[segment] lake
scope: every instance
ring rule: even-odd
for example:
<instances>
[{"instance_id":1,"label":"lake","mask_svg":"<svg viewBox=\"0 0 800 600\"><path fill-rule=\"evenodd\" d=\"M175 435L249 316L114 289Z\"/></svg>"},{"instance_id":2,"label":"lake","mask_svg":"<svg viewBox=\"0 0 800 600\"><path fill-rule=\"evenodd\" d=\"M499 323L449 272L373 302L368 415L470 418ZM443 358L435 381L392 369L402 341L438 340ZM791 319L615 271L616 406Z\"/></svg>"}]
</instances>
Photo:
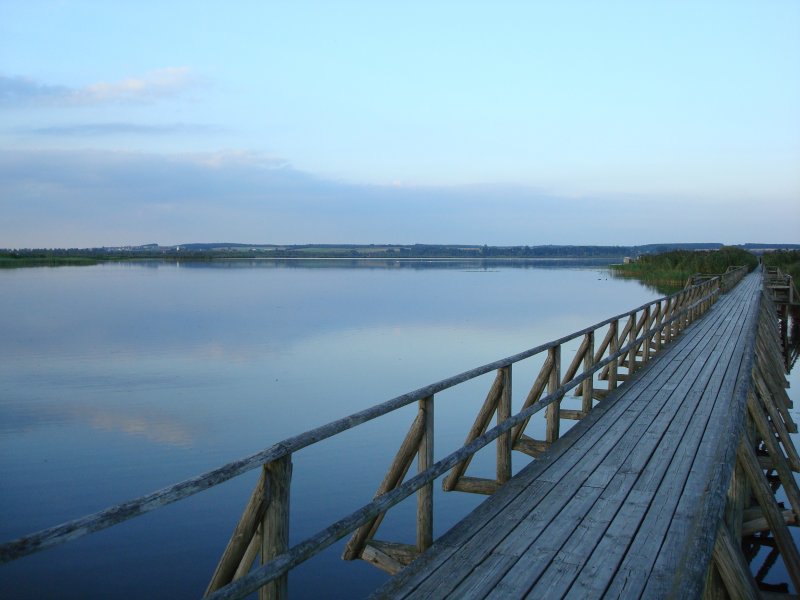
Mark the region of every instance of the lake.
<instances>
[{"instance_id":1,"label":"lake","mask_svg":"<svg viewBox=\"0 0 800 600\"><path fill-rule=\"evenodd\" d=\"M611 278L603 264L556 261L272 261L242 260L201 263L132 262L83 267L0 270L0 539L6 541L156 490L255 452L282 439L452 375L563 336L659 296L636 281ZM256 470L218 487L110 529L0 567L0 596L19 598L77 598L102 597L195 598L201 596L258 476ZM291 543L299 542L370 501L416 412L411 406L293 455ZM388 576L362 561L340 561L344 540L292 572L289 589L295 598L363 598ZM491 383L492 374L436 397L436 461L460 446ZM438 537L484 498L476 495L441 492L437 480L435 528ZM413 497L390 512L377 537L388 541L413 542ZM518 409L537 371L536 364L515 371L514 408ZM477 457L472 470L492 470L492 447ZM579 340L564 347L565 363L577 349ZM528 461L515 453L515 472Z\"/></svg>"}]
</instances>

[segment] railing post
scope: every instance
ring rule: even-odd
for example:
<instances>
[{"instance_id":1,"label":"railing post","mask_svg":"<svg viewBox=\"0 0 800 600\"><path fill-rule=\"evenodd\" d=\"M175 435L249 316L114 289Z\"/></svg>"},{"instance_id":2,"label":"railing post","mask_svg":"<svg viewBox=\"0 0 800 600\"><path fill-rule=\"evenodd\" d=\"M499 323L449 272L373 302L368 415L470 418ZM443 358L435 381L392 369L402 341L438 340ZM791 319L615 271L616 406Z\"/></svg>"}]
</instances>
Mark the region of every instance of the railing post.
<instances>
[{"instance_id":1,"label":"railing post","mask_svg":"<svg viewBox=\"0 0 800 600\"><path fill-rule=\"evenodd\" d=\"M680 335L684 327L684 323L686 316L682 310L688 296L688 293L685 291L680 292L676 306L677 319L674 323L674 327L673 338Z\"/></svg>"},{"instance_id":2,"label":"railing post","mask_svg":"<svg viewBox=\"0 0 800 600\"><path fill-rule=\"evenodd\" d=\"M670 343L672 338L672 328L674 324L668 321L673 317L674 309L674 304L673 299L666 301L663 320L667 324L662 328L663 340L663 345L666 345Z\"/></svg>"},{"instance_id":3,"label":"railing post","mask_svg":"<svg viewBox=\"0 0 800 600\"><path fill-rule=\"evenodd\" d=\"M262 523L263 534L261 552L261 565L266 564L277 556L287 551L289 547L289 505L292 470L291 453L264 466L264 471L268 493L268 503ZM268 583L261 587L259 591L259 600L288 600L288 574L284 574L275 580Z\"/></svg>"},{"instance_id":4,"label":"railing post","mask_svg":"<svg viewBox=\"0 0 800 600\"><path fill-rule=\"evenodd\" d=\"M511 479L512 467L511 457L512 441L512 435L510 431L497 438L497 470L496 474L498 483L502 484ZM497 414L497 424L500 424L511 417L512 407L511 403L512 381L512 366L509 365L500 369L502 376L502 391L498 405Z\"/></svg>"},{"instance_id":5,"label":"railing post","mask_svg":"<svg viewBox=\"0 0 800 600\"><path fill-rule=\"evenodd\" d=\"M582 404L581 411L586 414L593 408L593 391L594 375L583 380L582 389ZM594 330L586 334L587 346L583 361L584 372L588 372L594 365Z\"/></svg>"},{"instance_id":6,"label":"railing post","mask_svg":"<svg viewBox=\"0 0 800 600\"><path fill-rule=\"evenodd\" d=\"M650 349L652 336L646 334L642 343L642 363L645 364L649 361L651 348ZM649 304L644 310L644 315L642 333L644 334L651 329L654 319L651 315L651 307Z\"/></svg>"},{"instance_id":7,"label":"railing post","mask_svg":"<svg viewBox=\"0 0 800 600\"><path fill-rule=\"evenodd\" d=\"M617 386L618 365L619 359L616 358L609 363L608 380L608 388L609 392L614 390ZM613 355L617 353L619 349L619 340L617 336L618 326L618 320L616 319L610 323L611 336L609 350L609 355Z\"/></svg>"},{"instance_id":8,"label":"railing post","mask_svg":"<svg viewBox=\"0 0 800 600\"><path fill-rule=\"evenodd\" d=\"M628 336L628 343L632 345L637 336L637 330L636 313L634 310L629 316L630 330ZM632 346L628 353L628 377L631 377L635 371L636 367L636 348Z\"/></svg>"},{"instance_id":9,"label":"railing post","mask_svg":"<svg viewBox=\"0 0 800 600\"><path fill-rule=\"evenodd\" d=\"M421 553L428 549L433 544L433 482L431 481L417 491L417 522L416 541L417 551ZM422 472L434 465L434 397L430 396L419 400L419 411L423 419L423 434L419 445L418 456L418 471Z\"/></svg>"},{"instance_id":10,"label":"railing post","mask_svg":"<svg viewBox=\"0 0 800 600\"><path fill-rule=\"evenodd\" d=\"M560 424L560 399L548 404L546 411L546 441L549 445L553 443L559 438ZM549 375L547 393L551 394L559 388L560 382L560 378L561 348L559 344L549 349L549 355L552 361L552 368Z\"/></svg>"}]
</instances>

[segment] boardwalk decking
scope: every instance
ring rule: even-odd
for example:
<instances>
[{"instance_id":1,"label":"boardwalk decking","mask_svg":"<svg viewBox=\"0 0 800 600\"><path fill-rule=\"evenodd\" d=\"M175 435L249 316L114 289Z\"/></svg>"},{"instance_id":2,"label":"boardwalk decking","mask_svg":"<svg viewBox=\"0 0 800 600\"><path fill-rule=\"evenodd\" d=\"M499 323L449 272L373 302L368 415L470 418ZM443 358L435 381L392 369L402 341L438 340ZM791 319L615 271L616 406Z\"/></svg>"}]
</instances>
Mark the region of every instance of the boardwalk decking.
<instances>
[{"instance_id":1,"label":"boardwalk decking","mask_svg":"<svg viewBox=\"0 0 800 600\"><path fill-rule=\"evenodd\" d=\"M760 275L753 273L717 303L707 316L686 329L682 337L611 395L549 449L433 545L431 549L377 591L372 598L476 598L697 597L701 596L739 441L751 371L760 293Z\"/></svg>"}]
</instances>

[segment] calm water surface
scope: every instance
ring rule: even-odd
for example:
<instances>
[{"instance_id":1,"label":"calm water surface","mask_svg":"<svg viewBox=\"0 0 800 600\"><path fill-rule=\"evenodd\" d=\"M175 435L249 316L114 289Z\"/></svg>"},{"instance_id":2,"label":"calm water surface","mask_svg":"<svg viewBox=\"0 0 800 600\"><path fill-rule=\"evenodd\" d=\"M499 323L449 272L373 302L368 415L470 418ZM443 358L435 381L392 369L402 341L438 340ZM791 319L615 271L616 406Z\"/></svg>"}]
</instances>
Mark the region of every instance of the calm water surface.
<instances>
[{"instance_id":1,"label":"calm water surface","mask_svg":"<svg viewBox=\"0 0 800 600\"><path fill-rule=\"evenodd\" d=\"M446 377L570 333L658 296L637 282L611 279L601 266L566 266L562 263L369 262L323 261L291 262L233 261L220 263L145 263L0 271L0 539L6 540L125 501L255 452L289 436ZM81 598L102 597L195 598L201 595L255 482L256 471L216 488L111 529L0 567L0 596L11 598ZM369 501L412 421L414 406L294 455L291 537L295 544ZM343 541L291 573L291 595L300 598L355 598L365 596L387 577L362 561L340 562ZM459 447L491 383L491 375L436 397L436 460ZM483 499L474 495L436 492L436 535L441 534ZM378 534L382 540L413 542L413 500L394 508ZM515 370L514 407L519 408L535 373L535 363ZM494 449L476 459L471 475L490 474ZM565 363L577 349L577 342L563 348ZM526 463L524 457L515 454L515 471Z\"/></svg>"}]
</instances>

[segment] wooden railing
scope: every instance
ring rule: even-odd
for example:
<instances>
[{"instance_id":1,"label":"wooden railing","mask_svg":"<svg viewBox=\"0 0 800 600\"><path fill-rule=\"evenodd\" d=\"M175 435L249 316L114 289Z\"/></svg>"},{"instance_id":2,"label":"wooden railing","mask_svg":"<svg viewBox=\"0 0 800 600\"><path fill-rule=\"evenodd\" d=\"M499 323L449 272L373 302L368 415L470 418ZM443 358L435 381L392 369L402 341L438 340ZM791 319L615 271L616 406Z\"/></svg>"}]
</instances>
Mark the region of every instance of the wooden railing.
<instances>
[{"instance_id":1,"label":"wooden railing","mask_svg":"<svg viewBox=\"0 0 800 600\"><path fill-rule=\"evenodd\" d=\"M742 266L562 338L432 384L280 442L260 452L151 494L19 539L0 546L0 562L6 562L120 523L214 486L258 467L262 473L205 592L208 598L241 598L259 589L261 598L286 598L288 571L350 533L354 534L345 548L344 559L362 558L394 573L433 543L433 481L449 471L443 483L444 489L488 494L511 478L512 449L534 458L559 438L561 419L582 419L599 402L711 307L720 295L734 286L747 272ZM418 403L418 412L373 501L293 547L288 546L292 453L413 403ZM434 395L491 372L497 373L483 405L462 447L434 464ZM417 533L415 546L380 541L374 537L387 510L417 492ZM512 365L538 355L546 356L519 413L511 414ZM467 477L465 473L476 452L496 440L496 479ZM524 433L532 417L544 409L546 422L544 440L538 440ZM562 345L580 338L580 348L566 369L562 370ZM562 400L570 390L580 399L580 409L561 409ZM418 474L403 482L416 456ZM489 430L489 423L496 414L496 425ZM252 568L259 554L261 565Z\"/></svg>"},{"instance_id":2,"label":"wooden railing","mask_svg":"<svg viewBox=\"0 0 800 600\"><path fill-rule=\"evenodd\" d=\"M716 536L712 555L715 569L708 571L704 597L756 598L769 597L760 586L771 565L780 557L785 567L785 572L796 589L800 589L800 553L787 526L800 524L800 489L793 473L800 473L800 458L790 435L799 431L790 414L792 403L785 390L788 386L782 366L781 345L777 323L778 310L766 287L770 274L764 271L761 299L755 326L752 357L743 375L750 378L748 385L740 386L727 406L731 417L724 440L728 440L717 455L717 473L726 474L719 479L719 488L727 488L727 494L705 503L704 511L695 521L699 529L707 531L716 526ZM766 556L762 567L754 576L749 565L763 547ZM777 501L776 492L781 486L788 508ZM774 594L775 597L791 597L787 594Z\"/></svg>"},{"instance_id":3,"label":"wooden railing","mask_svg":"<svg viewBox=\"0 0 800 600\"><path fill-rule=\"evenodd\" d=\"M764 268L763 278L765 290L769 293L772 300L779 304L792 305L796 305L800 299L792 277L790 274L783 272L779 267L769 266Z\"/></svg>"}]
</instances>

